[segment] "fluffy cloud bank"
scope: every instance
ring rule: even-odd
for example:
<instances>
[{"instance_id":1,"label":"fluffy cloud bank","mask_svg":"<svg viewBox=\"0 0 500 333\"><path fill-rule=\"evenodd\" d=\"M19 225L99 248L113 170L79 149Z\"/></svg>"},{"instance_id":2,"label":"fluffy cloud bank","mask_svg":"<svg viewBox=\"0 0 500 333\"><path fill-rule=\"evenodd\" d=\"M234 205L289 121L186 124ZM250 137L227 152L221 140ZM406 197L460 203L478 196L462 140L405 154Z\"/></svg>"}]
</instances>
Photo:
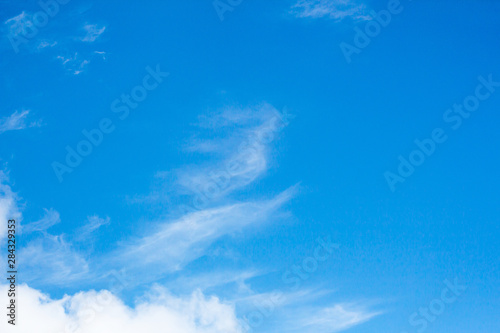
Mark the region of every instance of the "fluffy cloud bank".
<instances>
[{"instance_id":1,"label":"fluffy cloud bank","mask_svg":"<svg viewBox=\"0 0 500 333\"><path fill-rule=\"evenodd\" d=\"M95 291L81 292L72 296L66 296L58 300L52 300L46 295L26 285L20 285L18 289L18 318L15 326L9 325L5 319L0 322L0 331L7 333L13 332L20 333L106 333L110 332L133 333L139 332L166 333L238 333L243 332L240 328L232 305L223 303L217 297L207 297L198 290L185 297L175 297L163 288L155 287L133 308L126 305L117 297L107 291ZM0 290L2 304L6 304L7 286L1 285Z\"/></svg>"}]
</instances>

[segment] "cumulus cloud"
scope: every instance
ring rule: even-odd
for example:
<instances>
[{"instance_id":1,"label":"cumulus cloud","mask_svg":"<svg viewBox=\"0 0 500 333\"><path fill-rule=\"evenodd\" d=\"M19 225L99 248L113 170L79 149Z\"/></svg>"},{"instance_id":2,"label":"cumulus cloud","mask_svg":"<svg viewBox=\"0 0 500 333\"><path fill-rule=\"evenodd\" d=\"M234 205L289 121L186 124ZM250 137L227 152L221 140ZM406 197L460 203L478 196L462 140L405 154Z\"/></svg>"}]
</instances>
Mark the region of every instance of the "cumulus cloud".
<instances>
[{"instance_id":1,"label":"cumulus cloud","mask_svg":"<svg viewBox=\"0 0 500 333\"><path fill-rule=\"evenodd\" d=\"M300 0L292 6L290 12L298 18L320 18L324 17L340 21L347 17L357 20L371 20L370 16L366 14L366 5L355 0Z\"/></svg>"},{"instance_id":2,"label":"cumulus cloud","mask_svg":"<svg viewBox=\"0 0 500 333\"><path fill-rule=\"evenodd\" d=\"M11 332L22 333L66 333L70 332L89 333L106 333L110 332L133 333L139 332L212 333L238 333L242 332L237 320L233 306L215 297L208 297L199 291L195 291L190 295L181 297L170 294L165 288L155 287L137 302L134 308L127 306L115 295L106 290L82 292L55 300L37 290L31 288L26 285L19 285L18 290L18 304L23 307L18 309L18 321L15 326L9 325L5 319L0 322L1 331L7 333ZM7 286L0 286L2 304L6 304Z\"/></svg>"},{"instance_id":3,"label":"cumulus cloud","mask_svg":"<svg viewBox=\"0 0 500 333\"><path fill-rule=\"evenodd\" d=\"M31 110L24 110L20 112L16 110L14 113L9 116L0 119L0 134L8 131L17 130L21 130L30 127L37 127L41 126L41 121L36 121L28 123L27 118Z\"/></svg>"}]
</instances>

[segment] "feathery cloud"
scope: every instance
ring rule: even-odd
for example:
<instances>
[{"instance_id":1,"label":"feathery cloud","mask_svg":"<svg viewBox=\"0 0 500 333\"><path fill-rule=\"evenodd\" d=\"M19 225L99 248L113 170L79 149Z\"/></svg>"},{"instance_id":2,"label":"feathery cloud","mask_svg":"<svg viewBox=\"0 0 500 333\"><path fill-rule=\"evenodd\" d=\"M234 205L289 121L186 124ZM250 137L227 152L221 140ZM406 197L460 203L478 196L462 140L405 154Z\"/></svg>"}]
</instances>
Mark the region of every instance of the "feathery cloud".
<instances>
[{"instance_id":1,"label":"feathery cloud","mask_svg":"<svg viewBox=\"0 0 500 333\"><path fill-rule=\"evenodd\" d=\"M86 31L86 35L84 37L80 38L81 41L86 42L93 42L99 38L102 33L106 30L106 26L101 26L97 24L87 24L82 28Z\"/></svg>"},{"instance_id":2,"label":"feathery cloud","mask_svg":"<svg viewBox=\"0 0 500 333\"><path fill-rule=\"evenodd\" d=\"M148 270L148 279L154 279L181 269L188 263L202 256L209 245L222 236L237 232L250 225L255 226L266 221L294 196L297 187L291 187L270 200L254 202L247 202L239 203L201 210L196 212L189 213L174 221L162 221L157 224L156 230L119 248L109 259L107 266L114 265L121 267L126 264L130 274L139 273Z\"/></svg>"},{"instance_id":3,"label":"feathery cloud","mask_svg":"<svg viewBox=\"0 0 500 333\"><path fill-rule=\"evenodd\" d=\"M55 235L45 234L44 236L33 240L19 250L19 257L23 258L22 268L25 282L35 282L42 285L48 284L53 285L69 285L76 281L80 281L88 277L89 269L89 265L84 255L76 250L71 243L66 241L63 235Z\"/></svg>"},{"instance_id":4,"label":"feathery cloud","mask_svg":"<svg viewBox=\"0 0 500 333\"><path fill-rule=\"evenodd\" d=\"M325 17L339 21L349 17L355 20L370 20L371 18L366 12L366 5L355 0L300 0L293 5L290 11L292 14L299 18L321 18Z\"/></svg>"},{"instance_id":5,"label":"feathery cloud","mask_svg":"<svg viewBox=\"0 0 500 333\"><path fill-rule=\"evenodd\" d=\"M297 322L297 326L300 327L300 331L323 332L339 332L361 324L383 313L382 312L369 310L366 306L359 304L347 303L340 303L324 308L314 309L309 313L301 311L303 314Z\"/></svg>"},{"instance_id":6,"label":"feathery cloud","mask_svg":"<svg viewBox=\"0 0 500 333\"><path fill-rule=\"evenodd\" d=\"M204 164L189 165L166 172L158 172L156 178L161 184L161 189L150 193L146 196L137 196L130 200L136 203L161 201L169 200L174 197L187 197L190 202L189 206L196 210L213 206L221 199L255 181L267 171L270 166L270 156L272 145L292 117L286 111L280 112L267 103L253 107L242 109L228 108L209 116L200 117L197 134L184 147L187 151L211 155L215 157L212 161Z\"/></svg>"},{"instance_id":7,"label":"feathery cloud","mask_svg":"<svg viewBox=\"0 0 500 333\"><path fill-rule=\"evenodd\" d=\"M92 215L87 217L87 222L85 225L78 229L77 234L78 238L85 238L98 229L102 226L104 225L108 225L110 222L110 217L102 218L96 215Z\"/></svg>"},{"instance_id":8,"label":"feathery cloud","mask_svg":"<svg viewBox=\"0 0 500 333\"><path fill-rule=\"evenodd\" d=\"M44 209L45 213L41 219L31 223L24 225L22 229L24 233L29 233L37 231L44 231L48 229L54 225L60 222L60 216L58 212L51 208L52 209Z\"/></svg>"},{"instance_id":9,"label":"feathery cloud","mask_svg":"<svg viewBox=\"0 0 500 333\"><path fill-rule=\"evenodd\" d=\"M19 130L31 127L41 127L41 122L39 121L28 123L26 121L29 114L31 110L24 110L20 112L16 110L14 113L7 117L0 119L0 134L9 131L15 130Z\"/></svg>"},{"instance_id":10,"label":"feathery cloud","mask_svg":"<svg viewBox=\"0 0 500 333\"><path fill-rule=\"evenodd\" d=\"M4 23L7 27L8 31L7 30L8 35L13 36L21 35L23 36L32 34L34 32L33 28L35 28L33 23L32 14L24 11L19 14L11 18L7 19Z\"/></svg>"}]
</instances>

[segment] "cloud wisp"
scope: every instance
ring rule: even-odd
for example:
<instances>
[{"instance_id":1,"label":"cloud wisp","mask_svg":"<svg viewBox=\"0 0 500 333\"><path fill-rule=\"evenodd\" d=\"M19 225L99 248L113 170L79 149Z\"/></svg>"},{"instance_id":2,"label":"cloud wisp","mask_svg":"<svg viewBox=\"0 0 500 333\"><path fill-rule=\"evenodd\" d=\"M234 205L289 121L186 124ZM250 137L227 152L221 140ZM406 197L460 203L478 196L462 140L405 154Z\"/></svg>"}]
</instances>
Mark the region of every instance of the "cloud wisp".
<instances>
[{"instance_id":1,"label":"cloud wisp","mask_svg":"<svg viewBox=\"0 0 500 333\"><path fill-rule=\"evenodd\" d=\"M109 258L121 267L126 264L130 274L138 274L147 269L149 278L153 280L182 269L187 264L203 255L208 247L220 237L240 231L249 226L256 226L265 222L280 210L294 195L296 188L292 187L269 200L236 203L189 213L173 221L162 221L158 223L155 231L129 243L119 249Z\"/></svg>"},{"instance_id":2,"label":"cloud wisp","mask_svg":"<svg viewBox=\"0 0 500 333\"><path fill-rule=\"evenodd\" d=\"M92 215L87 217L87 223L77 230L77 231L76 235L77 239L82 240L88 237L93 233L103 226L109 225L110 223L110 218L108 217L102 218L96 215Z\"/></svg>"},{"instance_id":3,"label":"cloud wisp","mask_svg":"<svg viewBox=\"0 0 500 333\"><path fill-rule=\"evenodd\" d=\"M290 12L293 15L298 18L327 18L340 21L346 18L350 18L356 21L368 20L372 19L366 12L366 5L354 0L300 0L291 7Z\"/></svg>"},{"instance_id":4,"label":"cloud wisp","mask_svg":"<svg viewBox=\"0 0 500 333\"><path fill-rule=\"evenodd\" d=\"M23 226L22 230L25 234L39 231L45 231L54 225L61 222L59 213L53 209L44 209L45 212L43 217L39 220L30 223Z\"/></svg>"},{"instance_id":5,"label":"cloud wisp","mask_svg":"<svg viewBox=\"0 0 500 333\"><path fill-rule=\"evenodd\" d=\"M9 116L0 119L0 134L9 131L20 130L32 127L40 127L42 122L38 121L27 122L27 120L30 110L24 110L20 112L16 110L14 113Z\"/></svg>"},{"instance_id":6,"label":"cloud wisp","mask_svg":"<svg viewBox=\"0 0 500 333\"><path fill-rule=\"evenodd\" d=\"M192 138L184 145L184 149L191 153L197 153L212 156L212 161L201 165L188 165L181 168L166 172L158 172L156 178L161 183L159 189L145 196L137 196L130 200L137 203L147 202L151 203L174 200L180 197L187 201L187 205L180 205L182 213L196 211L214 206L232 193L244 188L262 177L271 166L270 155L271 149L281 132L289 123L292 116L285 111L280 112L266 102L255 107L243 109L228 108L209 116L200 117L197 135Z\"/></svg>"},{"instance_id":7,"label":"cloud wisp","mask_svg":"<svg viewBox=\"0 0 500 333\"><path fill-rule=\"evenodd\" d=\"M306 332L340 332L361 324L383 313L382 312L369 310L364 304L345 303L340 303L324 308L316 309L311 309L309 314L302 309L297 321L296 320L297 331Z\"/></svg>"},{"instance_id":8,"label":"cloud wisp","mask_svg":"<svg viewBox=\"0 0 500 333\"><path fill-rule=\"evenodd\" d=\"M86 42L93 42L97 40L104 32L106 30L106 26L102 26L97 24L88 24L84 25L83 30L85 30L86 34L85 36L80 38L81 41Z\"/></svg>"}]
</instances>

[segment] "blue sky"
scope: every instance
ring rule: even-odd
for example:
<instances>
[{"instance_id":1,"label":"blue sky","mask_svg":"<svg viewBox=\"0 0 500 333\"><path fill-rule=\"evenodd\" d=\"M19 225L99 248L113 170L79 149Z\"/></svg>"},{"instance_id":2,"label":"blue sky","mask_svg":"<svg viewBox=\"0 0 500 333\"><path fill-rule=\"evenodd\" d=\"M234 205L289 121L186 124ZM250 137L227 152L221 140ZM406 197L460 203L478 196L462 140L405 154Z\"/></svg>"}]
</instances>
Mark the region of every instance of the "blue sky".
<instances>
[{"instance_id":1,"label":"blue sky","mask_svg":"<svg viewBox=\"0 0 500 333\"><path fill-rule=\"evenodd\" d=\"M499 330L498 193L498 111L500 107L500 47L497 42L499 1L364 1L344 0L230 1L72 2L2 2L0 53L2 107L0 113L0 238L4 254L6 219L14 217L19 221L20 314L18 327L0 323L5 332L33 332L28 317L45 324L47 332L71 332L68 322L84 332L143 330L154 332L412 332L494 332Z\"/></svg>"}]
</instances>

